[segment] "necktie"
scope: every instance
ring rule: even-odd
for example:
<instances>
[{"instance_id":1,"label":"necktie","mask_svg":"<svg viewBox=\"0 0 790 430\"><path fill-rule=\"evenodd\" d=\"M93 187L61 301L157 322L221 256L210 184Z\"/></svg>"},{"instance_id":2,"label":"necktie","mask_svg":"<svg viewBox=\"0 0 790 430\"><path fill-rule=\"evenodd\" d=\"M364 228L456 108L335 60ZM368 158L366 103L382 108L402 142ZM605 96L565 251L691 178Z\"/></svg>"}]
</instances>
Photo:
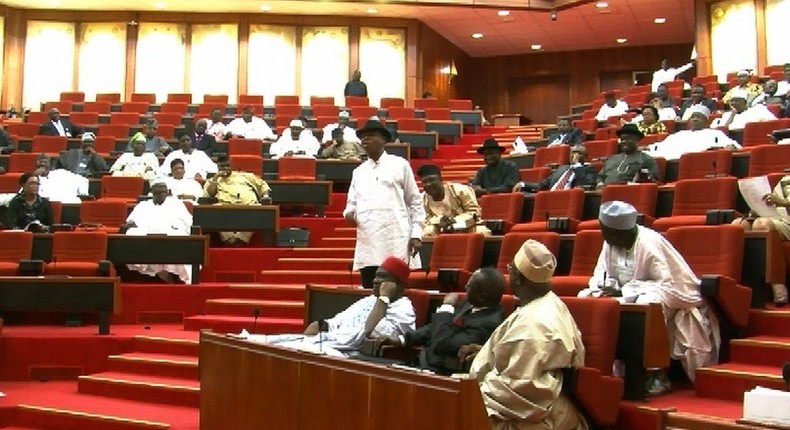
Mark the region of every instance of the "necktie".
<instances>
[{"instance_id":1,"label":"necktie","mask_svg":"<svg viewBox=\"0 0 790 430\"><path fill-rule=\"evenodd\" d=\"M569 182L570 176L572 173L572 169L569 168L561 177L554 187L555 190L564 190L568 184Z\"/></svg>"}]
</instances>

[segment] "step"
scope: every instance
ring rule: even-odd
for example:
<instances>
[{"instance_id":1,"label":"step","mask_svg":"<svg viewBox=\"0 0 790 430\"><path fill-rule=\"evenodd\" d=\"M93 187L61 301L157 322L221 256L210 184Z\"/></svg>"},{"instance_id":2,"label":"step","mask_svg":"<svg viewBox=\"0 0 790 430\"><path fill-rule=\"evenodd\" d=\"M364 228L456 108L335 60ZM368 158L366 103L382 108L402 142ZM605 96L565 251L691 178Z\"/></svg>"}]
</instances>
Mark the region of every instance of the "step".
<instances>
[{"instance_id":1,"label":"step","mask_svg":"<svg viewBox=\"0 0 790 430\"><path fill-rule=\"evenodd\" d=\"M320 239L320 244L332 247L343 246L347 247L351 247L355 246L356 242L356 237L325 237Z\"/></svg>"},{"instance_id":2,"label":"step","mask_svg":"<svg viewBox=\"0 0 790 430\"><path fill-rule=\"evenodd\" d=\"M109 415L81 412L70 410L21 404L16 407L15 424L28 427L16 427L22 428L73 430L165 430L170 428L169 424L154 421L138 420Z\"/></svg>"},{"instance_id":3,"label":"step","mask_svg":"<svg viewBox=\"0 0 790 430\"><path fill-rule=\"evenodd\" d=\"M780 309L752 309L750 312L748 330L749 335L787 336L790 331L790 309Z\"/></svg>"},{"instance_id":4,"label":"step","mask_svg":"<svg viewBox=\"0 0 790 430\"><path fill-rule=\"evenodd\" d=\"M782 379L780 367L737 363L727 363L697 369L695 383L696 392L698 396L725 400L742 401L744 392L748 391L759 385L768 388L784 390L784 383Z\"/></svg>"},{"instance_id":5,"label":"step","mask_svg":"<svg viewBox=\"0 0 790 430\"><path fill-rule=\"evenodd\" d=\"M109 370L116 372L130 373L173 378L187 379L199 381L198 361L197 357L192 357L181 355L160 354L141 352L133 352L122 354L109 356Z\"/></svg>"},{"instance_id":6,"label":"step","mask_svg":"<svg viewBox=\"0 0 790 430\"><path fill-rule=\"evenodd\" d=\"M357 231L355 227L337 227L332 231L332 236L337 237L356 237L356 231Z\"/></svg>"},{"instance_id":7,"label":"step","mask_svg":"<svg viewBox=\"0 0 790 430\"><path fill-rule=\"evenodd\" d=\"M297 282L306 284L313 283L341 285L354 285L359 284L360 280L358 272L345 270L263 270L259 276L262 281L275 283L278 282Z\"/></svg>"},{"instance_id":8,"label":"step","mask_svg":"<svg viewBox=\"0 0 790 430\"><path fill-rule=\"evenodd\" d=\"M300 319L304 317L304 300L294 301L279 301L247 299L227 298L221 299L210 299L206 300L206 314L221 315L250 316L254 316L254 310L258 309L259 313L259 317L286 318Z\"/></svg>"},{"instance_id":9,"label":"step","mask_svg":"<svg viewBox=\"0 0 790 430\"><path fill-rule=\"evenodd\" d=\"M749 338L739 339L734 339L730 341L730 362L765 365L770 366L780 366L786 362L790 362L790 337L768 336L754 336Z\"/></svg>"},{"instance_id":10,"label":"step","mask_svg":"<svg viewBox=\"0 0 790 430\"><path fill-rule=\"evenodd\" d=\"M139 401L161 403L186 406L199 407L200 386L198 381L180 378L170 378L121 372L112 372L108 371L90 375L83 375L78 378L78 393L88 394Z\"/></svg>"},{"instance_id":11,"label":"step","mask_svg":"<svg viewBox=\"0 0 790 430\"><path fill-rule=\"evenodd\" d=\"M304 248L292 248L290 257L308 258L312 257L317 258L353 258L354 254L354 248L355 244L345 246L342 244L335 244L340 246L328 247Z\"/></svg>"},{"instance_id":12,"label":"step","mask_svg":"<svg viewBox=\"0 0 790 430\"><path fill-rule=\"evenodd\" d=\"M301 333L304 329L304 322L303 318L296 319L259 317L255 325L252 317L231 316L219 315L203 315L184 318L184 329L196 331L203 329L209 329L219 333L238 333L243 329L253 332L253 325L255 333L277 334L294 333Z\"/></svg>"},{"instance_id":13,"label":"step","mask_svg":"<svg viewBox=\"0 0 790 430\"><path fill-rule=\"evenodd\" d=\"M135 343L135 351L143 353L152 353L176 355L181 356L194 357L198 357L198 348L199 344L198 340L182 339L144 335L138 335L134 337Z\"/></svg>"},{"instance_id":14,"label":"step","mask_svg":"<svg viewBox=\"0 0 790 430\"><path fill-rule=\"evenodd\" d=\"M331 258L309 257L305 258L299 257L282 257L278 259L277 269L280 270L341 270L347 270L353 264L353 257L343 258Z\"/></svg>"}]
</instances>

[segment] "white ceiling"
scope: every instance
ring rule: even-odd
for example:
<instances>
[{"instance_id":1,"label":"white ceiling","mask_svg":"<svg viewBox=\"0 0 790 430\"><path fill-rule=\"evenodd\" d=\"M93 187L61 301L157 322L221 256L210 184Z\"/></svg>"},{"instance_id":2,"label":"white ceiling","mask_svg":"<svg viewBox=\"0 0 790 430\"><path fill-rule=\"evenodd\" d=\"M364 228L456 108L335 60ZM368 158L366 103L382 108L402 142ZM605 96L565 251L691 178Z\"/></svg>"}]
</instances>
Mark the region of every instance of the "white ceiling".
<instances>
[{"instance_id":1,"label":"white ceiling","mask_svg":"<svg viewBox=\"0 0 790 430\"><path fill-rule=\"evenodd\" d=\"M549 11L510 8L510 16L502 17L497 15L497 8L483 5L525 4L525 0L430 0L430 6L411 0L400 0L399 4L379 2L296 1L236 0L142 0L122 2L102 0L0 0L0 4L21 8L75 10L156 11L288 14L370 16L417 19L425 23L473 57L511 55L532 52L531 45L540 44L543 52L607 48L622 46L615 40L625 37L627 46L692 43L694 39L694 2L690 0L608 0L609 7L597 9L594 2L582 2L574 6L559 10L556 21L551 21ZM658 17L666 18L665 24L656 24L652 21ZM472 39L471 33L483 33L482 39ZM272 7L267 13L260 10L263 4ZM375 8L379 12L374 15L368 13L368 8ZM549 2L540 1L543 6Z\"/></svg>"}]
</instances>

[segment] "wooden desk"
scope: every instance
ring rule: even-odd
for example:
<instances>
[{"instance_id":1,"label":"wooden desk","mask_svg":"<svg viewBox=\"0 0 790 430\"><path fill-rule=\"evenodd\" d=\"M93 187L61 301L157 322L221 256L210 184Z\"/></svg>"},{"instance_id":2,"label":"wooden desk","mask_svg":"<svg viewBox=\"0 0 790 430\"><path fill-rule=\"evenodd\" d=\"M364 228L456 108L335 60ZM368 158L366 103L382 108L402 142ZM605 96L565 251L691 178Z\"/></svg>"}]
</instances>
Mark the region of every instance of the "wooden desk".
<instances>
[{"instance_id":1,"label":"wooden desk","mask_svg":"<svg viewBox=\"0 0 790 430\"><path fill-rule=\"evenodd\" d=\"M120 308L120 283L119 278L98 277L69 277L54 276L50 277L0 277L0 310L7 311L54 311L77 312L99 312L99 334L106 335L110 333L110 312L118 312Z\"/></svg>"},{"instance_id":2,"label":"wooden desk","mask_svg":"<svg viewBox=\"0 0 790 430\"><path fill-rule=\"evenodd\" d=\"M465 126L467 125L472 126L474 134L478 131L478 129L482 124L482 111L476 110L471 110L467 111L461 110L451 110L450 115L452 120L458 120L462 122Z\"/></svg>"},{"instance_id":3,"label":"wooden desk","mask_svg":"<svg viewBox=\"0 0 790 430\"><path fill-rule=\"evenodd\" d=\"M270 196L274 204L299 204L312 205L316 206L318 215L323 217L324 211L324 206L331 204L332 181L283 181L275 180L266 182L271 187Z\"/></svg>"},{"instance_id":4,"label":"wooden desk","mask_svg":"<svg viewBox=\"0 0 790 430\"><path fill-rule=\"evenodd\" d=\"M365 362L318 355L237 340L204 331L200 335L200 369L201 391L200 430L257 430L264 427L281 430L331 430L335 429L376 430L397 430L422 428L440 430L476 430L490 427L477 382L472 379L456 379L401 370Z\"/></svg>"},{"instance_id":5,"label":"wooden desk","mask_svg":"<svg viewBox=\"0 0 790 430\"><path fill-rule=\"evenodd\" d=\"M238 231L261 231L264 235L264 243L273 244L273 233L279 232L279 207L274 205L266 206L226 205L198 205L193 207L193 225L201 227L204 232Z\"/></svg>"},{"instance_id":6,"label":"wooden desk","mask_svg":"<svg viewBox=\"0 0 790 430\"><path fill-rule=\"evenodd\" d=\"M661 304L653 303L648 305L628 304L621 304L620 320L617 345L616 358L624 361L625 367L625 376L624 399L631 400L644 400L647 377L647 368L665 368L669 366L669 340Z\"/></svg>"},{"instance_id":7,"label":"wooden desk","mask_svg":"<svg viewBox=\"0 0 790 430\"><path fill-rule=\"evenodd\" d=\"M409 144L411 149L423 149L427 151L427 158L431 159L433 151L438 148L438 134L435 132L402 131L398 131L398 137L401 141Z\"/></svg>"},{"instance_id":8,"label":"wooden desk","mask_svg":"<svg viewBox=\"0 0 790 430\"><path fill-rule=\"evenodd\" d=\"M446 137L452 139L454 144L458 144L458 140L463 134L463 122L456 120L425 120L425 132L436 132L439 138ZM397 129L397 120L387 120L387 125ZM404 131L398 131L399 136L412 132ZM401 137L402 142L407 140Z\"/></svg>"}]
</instances>

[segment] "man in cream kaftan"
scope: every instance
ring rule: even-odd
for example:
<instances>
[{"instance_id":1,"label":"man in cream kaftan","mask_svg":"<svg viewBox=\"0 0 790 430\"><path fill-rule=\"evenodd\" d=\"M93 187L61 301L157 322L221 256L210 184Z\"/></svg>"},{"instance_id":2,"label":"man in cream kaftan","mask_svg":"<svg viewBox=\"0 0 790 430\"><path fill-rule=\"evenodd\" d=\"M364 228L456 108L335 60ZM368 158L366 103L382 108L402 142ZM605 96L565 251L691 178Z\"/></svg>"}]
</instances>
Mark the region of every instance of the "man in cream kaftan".
<instances>
[{"instance_id":1,"label":"man in cream kaftan","mask_svg":"<svg viewBox=\"0 0 790 430\"><path fill-rule=\"evenodd\" d=\"M720 341L718 321L702 297L700 291L700 282L683 258L663 236L653 230L636 225L636 210L625 202L612 201L602 205L600 219L603 231L635 231L636 236L632 246L628 248L605 241L588 288L579 293L579 297L593 297L613 295L621 302L638 303L661 303L669 335L672 358L679 359L692 382L697 368L717 362ZM608 233L603 233L606 240Z\"/></svg>"},{"instance_id":2,"label":"man in cream kaftan","mask_svg":"<svg viewBox=\"0 0 790 430\"><path fill-rule=\"evenodd\" d=\"M357 227L357 237L353 265L354 269L360 269L362 276L363 286L370 288L376 267L389 256L395 256L409 263L412 268L420 268L418 252L425 214L420 194L409 162L403 158L385 153L383 149L390 136L386 128L377 120L370 120L363 128L358 131L369 158L354 170L345 208L343 214L346 219Z\"/></svg>"},{"instance_id":3,"label":"man in cream kaftan","mask_svg":"<svg viewBox=\"0 0 790 430\"><path fill-rule=\"evenodd\" d=\"M443 232L477 232L489 237L491 231L483 225L477 225L481 214L481 210L474 191L471 187L461 184L442 181L440 169L434 165L427 164L420 167L417 173L421 180L424 191L422 198L426 216L423 226L422 238L432 237Z\"/></svg>"},{"instance_id":4,"label":"man in cream kaftan","mask_svg":"<svg viewBox=\"0 0 790 430\"><path fill-rule=\"evenodd\" d=\"M584 366L585 351L580 332L567 307L550 289L549 282L556 265L556 259L545 246L535 240L527 240L509 265L511 287L521 304L494 332L473 360L469 374L478 380L483 400L494 430L584 430L589 427L571 401L561 392L563 381L563 369L567 367L577 368Z\"/></svg>"}]
</instances>

